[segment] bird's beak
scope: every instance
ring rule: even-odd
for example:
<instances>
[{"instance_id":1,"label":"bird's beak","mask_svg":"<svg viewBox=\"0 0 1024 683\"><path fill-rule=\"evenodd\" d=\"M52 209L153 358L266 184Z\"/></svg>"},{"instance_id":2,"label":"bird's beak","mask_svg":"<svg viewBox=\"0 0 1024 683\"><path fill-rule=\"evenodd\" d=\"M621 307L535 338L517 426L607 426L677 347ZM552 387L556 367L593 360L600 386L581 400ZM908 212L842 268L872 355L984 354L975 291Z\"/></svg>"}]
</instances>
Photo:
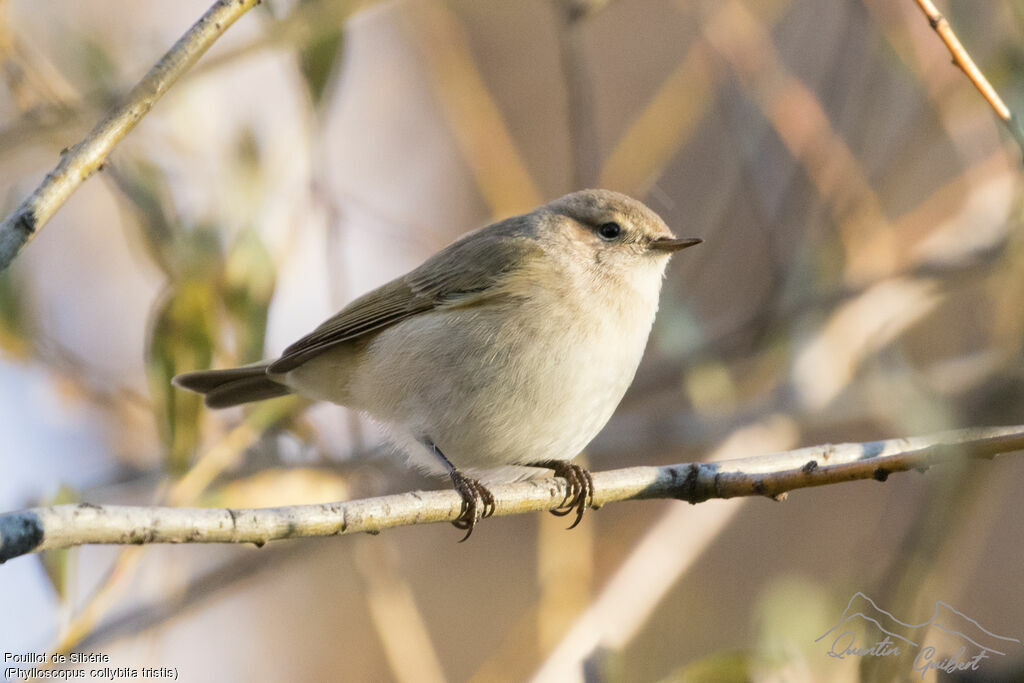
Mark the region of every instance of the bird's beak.
<instances>
[{"instance_id":1,"label":"bird's beak","mask_svg":"<svg viewBox=\"0 0 1024 683\"><path fill-rule=\"evenodd\" d=\"M650 242L649 249L672 253L701 243L703 241L698 238L685 238L681 239L667 238L660 238Z\"/></svg>"}]
</instances>

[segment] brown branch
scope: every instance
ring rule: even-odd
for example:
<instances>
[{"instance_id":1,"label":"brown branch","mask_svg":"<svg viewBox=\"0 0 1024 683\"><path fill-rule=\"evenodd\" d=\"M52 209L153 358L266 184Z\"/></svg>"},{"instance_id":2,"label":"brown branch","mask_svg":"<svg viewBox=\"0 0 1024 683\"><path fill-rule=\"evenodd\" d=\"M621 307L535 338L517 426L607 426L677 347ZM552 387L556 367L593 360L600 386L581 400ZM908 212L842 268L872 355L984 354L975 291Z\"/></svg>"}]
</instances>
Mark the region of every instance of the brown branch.
<instances>
[{"instance_id":1,"label":"brown branch","mask_svg":"<svg viewBox=\"0 0 1024 683\"><path fill-rule=\"evenodd\" d=\"M435 522L451 522L460 516L461 497L452 490L410 493L338 503L255 509L210 509L92 505L87 503L36 508L0 515L0 562L37 551L87 544L208 543L251 543L260 546L271 540L339 535L360 532L375 533L394 527ZM789 490L863 479L886 480L890 474L913 469L920 470L955 459L986 458L1024 448L1024 426L1011 427L964 429L916 438L812 447L763 456L710 463L694 463L655 467L638 467L595 473L594 478L594 506L630 499L676 498L694 504L711 499L763 495L780 501ZM496 516L555 509L562 503L567 490L564 480L551 478L490 487L496 501Z\"/></svg>"},{"instance_id":2,"label":"brown branch","mask_svg":"<svg viewBox=\"0 0 1024 683\"><path fill-rule=\"evenodd\" d=\"M218 0L170 49L129 93L124 102L110 113L81 141L62 154L60 161L30 196L0 224L0 271L6 268L35 235L88 177L101 168L111 151L151 109L159 99L208 49L240 16L257 4L261 0Z\"/></svg>"},{"instance_id":3,"label":"brown branch","mask_svg":"<svg viewBox=\"0 0 1024 683\"><path fill-rule=\"evenodd\" d=\"M1024 129L1019 118L1007 106L975 63L956 35L947 19L939 11L931 0L914 0L925 15L930 25L940 38L950 52L954 64L961 69L985 99L1004 125L1024 153Z\"/></svg>"}]
</instances>

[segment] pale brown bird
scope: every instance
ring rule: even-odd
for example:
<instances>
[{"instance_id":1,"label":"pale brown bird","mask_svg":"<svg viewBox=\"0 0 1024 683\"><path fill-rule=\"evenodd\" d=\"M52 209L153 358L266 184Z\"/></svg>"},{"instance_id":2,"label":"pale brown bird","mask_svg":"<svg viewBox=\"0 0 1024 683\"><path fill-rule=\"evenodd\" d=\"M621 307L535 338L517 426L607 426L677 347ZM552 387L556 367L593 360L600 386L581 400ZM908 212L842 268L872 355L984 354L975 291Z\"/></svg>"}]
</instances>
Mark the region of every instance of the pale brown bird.
<instances>
[{"instance_id":1,"label":"pale brown bird","mask_svg":"<svg viewBox=\"0 0 1024 683\"><path fill-rule=\"evenodd\" d=\"M606 424L635 375L655 317L663 275L671 254L702 241L675 238L660 217L639 201L608 190L585 190L564 196L533 211L468 233L410 272L357 299L272 360L240 368L192 372L175 377L176 385L204 394L207 406L221 408L293 393L335 403L363 412L384 425L388 437L421 469L449 475L463 499L462 514L453 524L471 533L478 519L494 513L494 498L473 474L495 468L545 468L568 480L569 492L556 514L577 513L574 527L592 499L592 481L587 470L571 462Z\"/></svg>"}]
</instances>

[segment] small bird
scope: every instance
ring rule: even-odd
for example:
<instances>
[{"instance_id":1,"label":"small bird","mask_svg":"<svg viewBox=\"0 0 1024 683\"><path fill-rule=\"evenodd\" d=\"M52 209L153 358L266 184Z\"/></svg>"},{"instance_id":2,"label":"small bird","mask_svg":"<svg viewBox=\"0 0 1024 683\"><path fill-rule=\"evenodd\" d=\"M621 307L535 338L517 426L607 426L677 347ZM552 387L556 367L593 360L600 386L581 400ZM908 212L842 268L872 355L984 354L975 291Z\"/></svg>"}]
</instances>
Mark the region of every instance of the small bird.
<instances>
[{"instance_id":1,"label":"small bird","mask_svg":"<svg viewBox=\"0 0 1024 683\"><path fill-rule=\"evenodd\" d=\"M592 501L593 485L589 471L571 462L606 424L634 377L655 318L664 271L672 253L700 243L701 239L677 239L659 216L638 200L605 189L571 193L526 214L510 218L465 234L418 267L355 300L284 351L279 358L239 368L190 372L174 377L175 385L204 395L207 407L222 408L294 393L356 409L382 424L390 441L423 470L449 476L464 502L454 525L470 535L479 519L493 514L495 503L490 491L473 475L482 470L512 466L550 470L568 482L568 494L554 514L576 512L575 527Z\"/></svg>"}]
</instances>

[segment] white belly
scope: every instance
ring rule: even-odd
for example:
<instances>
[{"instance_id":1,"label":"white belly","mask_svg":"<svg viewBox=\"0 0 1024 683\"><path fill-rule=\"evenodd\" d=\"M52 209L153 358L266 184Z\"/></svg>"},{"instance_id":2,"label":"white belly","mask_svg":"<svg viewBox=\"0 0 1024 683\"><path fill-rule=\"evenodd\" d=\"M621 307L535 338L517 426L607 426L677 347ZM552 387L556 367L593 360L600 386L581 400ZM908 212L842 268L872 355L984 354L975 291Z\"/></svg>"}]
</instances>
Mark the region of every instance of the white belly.
<instances>
[{"instance_id":1,"label":"white belly","mask_svg":"<svg viewBox=\"0 0 1024 683\"><path fill-rule=\"evenodd\" d=\"M434 443L452 464L461 469L483 469L575 457L606 424L635 375L656 313L664 260L650 262L650 271L628 284L612 284L605 273L568 272L561 278L522 278L527 287L500 303L493 298L477 305L439 309L413 316L382 331L364 345L340 345L303 364L282 378L297 391L310 397L335 402L362 411L385 425L391 439L408 454L414 463L434 472L445 472L444 465L428 446ZM546 279L547 287L529 284Z\"/></svg>"},{"instance_id":2,"label":"white belly","mask_svg":"<svg viewBox=\"0 0 1024 683\"><path fill-rule=\"evenodd\" d=\"M604 311L587 317L561 307L541 306L532 301L514 305L534 309L530 316L509 315L510 311L478 307L438 311L414 317L381 333L370 345L366 361L360 363L349 386L354 405L386 425L392 439L417 464L434 471L443 472L443 466L424 444L434 443L456 467L476 469L575 457L607 422L631 382L644 350L657 305L639 301L617 325ZM539 317L553 309L561 312L556 319ZM509 322L509 318L529 320L526 324Z\"/></svg>"}]
</instances>

